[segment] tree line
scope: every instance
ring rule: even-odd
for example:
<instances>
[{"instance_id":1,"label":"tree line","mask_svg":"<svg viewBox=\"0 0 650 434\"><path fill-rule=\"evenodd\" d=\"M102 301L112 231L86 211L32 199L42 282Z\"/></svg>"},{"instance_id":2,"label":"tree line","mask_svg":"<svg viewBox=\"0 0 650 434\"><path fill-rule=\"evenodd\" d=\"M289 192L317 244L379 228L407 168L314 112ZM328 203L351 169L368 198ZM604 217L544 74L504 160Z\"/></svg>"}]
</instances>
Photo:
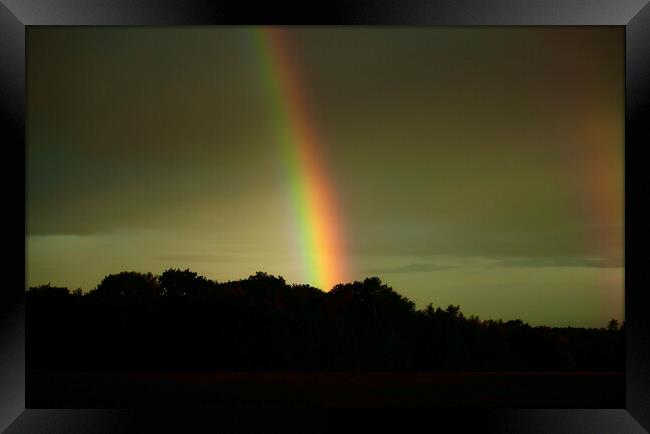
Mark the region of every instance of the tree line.
<instances>
[{"instance_id":1,"label":"tree line","mask_svg":"<svg viewBox=\"0 0 650 434\"><path fill-rule=\"evenodd\" d=\"M482 320L475 316L466 317L457 306L415 308L415 304L375 277L335 286L329 293L307 285L287 284L282 277L260 272L238 281L216 282L189 270L169 269L160 274L123 272L107 276L90 292L47 285L29 288L26 292L26 354L28 369L98 370L269 371L623 371L625 350L624 325L612 319L606 328L589 328L532 326L520 320Z\"/></svg>"}]
</instances>

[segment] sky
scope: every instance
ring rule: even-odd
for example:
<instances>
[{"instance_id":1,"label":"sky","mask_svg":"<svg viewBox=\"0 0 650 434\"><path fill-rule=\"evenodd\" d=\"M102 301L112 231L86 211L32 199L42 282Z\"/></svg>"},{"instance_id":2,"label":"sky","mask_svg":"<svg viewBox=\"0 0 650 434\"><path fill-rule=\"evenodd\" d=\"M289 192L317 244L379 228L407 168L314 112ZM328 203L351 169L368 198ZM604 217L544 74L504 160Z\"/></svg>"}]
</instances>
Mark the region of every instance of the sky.
<instances>
[{"instance_id":1,"label":"sky","mask_svg":"<svg viewBox=\"0 0 650 434\"><path fill-rule=\"evenodd\" d=\"M290 283L308 283L326 290L336 284L376 276L421 307L459 305L464 313L485 318L521 319L533 325L602 327L612 318L624 320L623 217L624 69L624 28L617 27L327 27L276 28L234 27L29 27L27 37L27 207L26 260L27 286L50 284L91 290L108 274L129 270L158 273L168 268L188 268L216 281L238 280L260 271L282 276Z\"/></svg>"}]
</instances>

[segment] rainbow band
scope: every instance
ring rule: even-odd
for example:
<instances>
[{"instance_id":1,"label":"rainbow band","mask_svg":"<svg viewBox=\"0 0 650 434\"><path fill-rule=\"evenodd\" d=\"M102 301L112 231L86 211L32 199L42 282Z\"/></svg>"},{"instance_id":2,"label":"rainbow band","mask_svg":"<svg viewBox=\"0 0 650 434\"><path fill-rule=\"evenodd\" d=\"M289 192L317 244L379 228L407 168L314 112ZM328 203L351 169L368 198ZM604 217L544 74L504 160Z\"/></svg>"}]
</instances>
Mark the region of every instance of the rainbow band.
<instances>
[{"instance_id":1,"label":"rainbow band","mask_svg":"<svg viewBox=\"0 0 650 434\"><path fill-rule=\"evenodd\" d=\"M298 74L298 68L293 64L289 42L285 31L278 28L258 28L253 30L260 57L263 63L265 84L268 90L276 127L282 150L282 158L286 163L288 183L295 215L301 254L303 259L304 278L312 285L327 290L337 283L341 283L346 278L345 261L342 246L342 230L334 193L329 181L324 160L319 152L322 148L308 110Z\"/></svg>"}]
</instances>

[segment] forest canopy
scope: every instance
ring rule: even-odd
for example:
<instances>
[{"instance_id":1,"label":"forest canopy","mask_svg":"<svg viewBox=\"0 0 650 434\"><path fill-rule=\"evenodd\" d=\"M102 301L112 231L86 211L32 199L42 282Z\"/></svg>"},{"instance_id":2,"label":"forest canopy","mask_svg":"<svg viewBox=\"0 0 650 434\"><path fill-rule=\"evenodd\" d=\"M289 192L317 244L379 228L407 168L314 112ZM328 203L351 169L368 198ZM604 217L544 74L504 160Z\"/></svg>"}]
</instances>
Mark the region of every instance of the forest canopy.
<instances>
[{"instance_id":1,"label":"forest canopy","mask_svg":"<svg viewBox=\"0 0 650 434\"><path fill-rule=\"evenodd\" d=\"M624 325L612 320L607 326L597 329L532 326L520 320L482 319L475 316L466 317L458 306L416 308L414 303L375 277L335 286L329 293L307 285L287 284L283 277L260 272L238 281L216 282L189 270L169 269L158 275L128 271L108 275L93 289L87 292L49 285L31 287L26 291L27 364L30 369L101 370L282 371L624 371Z\"/></svg>"}]
</instances>

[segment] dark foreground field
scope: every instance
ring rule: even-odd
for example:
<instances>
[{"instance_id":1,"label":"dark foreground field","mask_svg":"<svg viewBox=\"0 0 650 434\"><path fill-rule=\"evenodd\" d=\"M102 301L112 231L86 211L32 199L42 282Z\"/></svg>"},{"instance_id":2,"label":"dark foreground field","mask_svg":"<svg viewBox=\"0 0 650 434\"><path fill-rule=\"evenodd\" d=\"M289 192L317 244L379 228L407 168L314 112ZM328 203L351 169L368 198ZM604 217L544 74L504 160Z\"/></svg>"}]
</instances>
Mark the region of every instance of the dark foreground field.
<instances>
[{"instance_id":1,"label":"dark foreground field","mask_svg":"<svg viewBox=\"0 0 650 434\"><path fill-rule=\"evenodd\" d=\"M125 408L155 406L208 407L322 407L345 408L374 407L468 407L493 408L625 408L625 377L623 373L339 373L154 373L27 371L26 408Z\"/></svg>"}]
</instances>

